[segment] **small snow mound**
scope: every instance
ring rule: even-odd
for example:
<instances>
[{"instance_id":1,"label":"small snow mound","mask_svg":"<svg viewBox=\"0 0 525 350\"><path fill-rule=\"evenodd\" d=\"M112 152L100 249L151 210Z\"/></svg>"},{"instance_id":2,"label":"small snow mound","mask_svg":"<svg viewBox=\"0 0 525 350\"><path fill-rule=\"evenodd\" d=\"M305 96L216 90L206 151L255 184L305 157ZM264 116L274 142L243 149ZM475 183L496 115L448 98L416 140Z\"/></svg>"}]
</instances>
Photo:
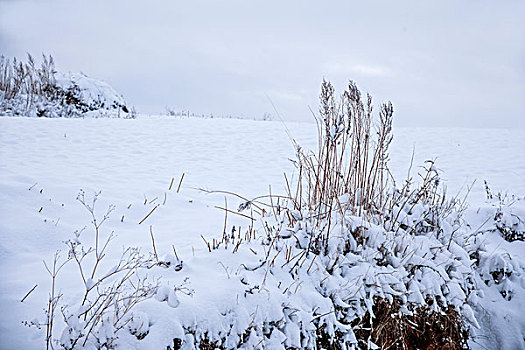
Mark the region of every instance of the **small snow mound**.
<instances>
[{"instance_id":1,"label":"small snow mound","mask_svg":"<svg viewBox=\"0 0 525 350\"><path fill-rule=\"evenodd\" d=\"M41 67L36 66L33 57L28 54L28 63L20 62L15 59L11 61L0 55L0 68L4 73L0 79L0 115L13 116L46 117L113 117L134 118L135 112L130 109L123 98L109 84L89 77L82 73L63 73L55 71L53 58L44 56Z\"/></svg>"},{"instance_id":2,"label":"small snow mound","mask_svg":"<svg viewBox=\"0 0 525 350\"><path fill-rule=\"evenodd\" d=\"M91 78L82 73L64 73L58 72L55 74L56 86L64 91L77 90L81 102L87 105L87 106L90 111L102 109L122 109L123 112L128 112L125 101L122 96L117 93L110 85L105 82Z\"/></svg>"}]
</instances>

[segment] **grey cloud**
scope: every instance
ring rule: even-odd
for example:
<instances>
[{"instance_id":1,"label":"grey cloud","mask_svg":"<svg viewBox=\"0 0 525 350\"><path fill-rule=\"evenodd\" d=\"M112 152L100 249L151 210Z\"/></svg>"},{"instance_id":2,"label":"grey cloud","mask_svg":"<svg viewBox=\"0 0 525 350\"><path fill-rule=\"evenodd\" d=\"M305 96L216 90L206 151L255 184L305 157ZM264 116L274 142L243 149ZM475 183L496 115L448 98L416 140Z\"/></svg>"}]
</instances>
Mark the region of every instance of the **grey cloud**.
<instances>
[{"instance_id":1,"label":"grey cloud","mask_svg":"<svg viewBox=\"0 0 525 350\"><path fill-rule=\"evenodd\" d=\"M258 116L274 111L268 96L284 118L291 120L311 120L308 105L315 108L319 83L324 77L333 81L342 90L349 79L356 80L361 87L371 92L380 101L391 99L396 107L398 125L410 125L500 127L525 127L525 13L525 3L517 1L438 2L400 1L349 2L345 1L194 1L72 0L66 1L0 1L0 51L7 56L24 56L25 52L53 54L62 70L81 71L110 83L141 110L147 112L162 112L165 106L188 109L202 113Z\"/></svg>"}]
</instances>

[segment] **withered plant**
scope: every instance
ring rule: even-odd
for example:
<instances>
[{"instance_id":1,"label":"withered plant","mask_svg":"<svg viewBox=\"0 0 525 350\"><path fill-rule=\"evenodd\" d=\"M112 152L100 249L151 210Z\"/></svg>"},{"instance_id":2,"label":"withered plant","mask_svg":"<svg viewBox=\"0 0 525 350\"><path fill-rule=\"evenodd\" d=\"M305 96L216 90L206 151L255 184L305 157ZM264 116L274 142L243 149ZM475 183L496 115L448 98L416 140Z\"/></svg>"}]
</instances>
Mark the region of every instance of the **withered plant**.
<instances>
[{"instance_id":1,"label":"withered plant","mask_svg":"<svg viewBox=\"0 0 525 350\"><path fill-rule=\"evenodd\" d=\"M54 75L56 72L53 56L42 55L42 61L40 67L37 66L32 56L27 53L27 62L20 61L15 58L12 61L0 55L0 89L4 94L4 99L11 99L23 94L27 96L27 103L29 104L33 102L36 96L50 95L54 93L55 80Z\"/></svg>"},{"instance_id":2,"label":"withered plant","mask_svg":"<svg viewBox=\"0 0 525 350\"><path fill-rule=\"evenodd\" d=\"M115 207L110 206L102 217L97 216L95 208L100 193L95 193L91 200L86 199L85 193L81 191L77 199L90 214L93 231L91 232L85 228L74 232L74 237L66 242L67 256L63 259L56 253L51 267L45 266L51 278L51 287L46 314L46 349L54 349L56 345L64 349L73 349L77 346L84 346L89 342L99 348L111 349L118 334L132 319L132 310L138 303L153 296L158 288L158 280L149 280L145 271L158 264L152 255L146 256L137 248L129 247L124 249L116 262L112 265L104 264L111 242L115 237L113 232L103 235L101 228ZM82 298L72 305L65 304L63 293L56 290L60 271L71 262L76 266L82 285ZM65 327L59 340L54 338L54 332L58 307L62 314ZM93 242L89 244L81 243L84 238ZM93 237L85 238L90 232Z\"/></svg>"},{"instance_id":3,"label":"withered plant","mask_svg":"<svg viewBox=\"0 0 525 350\"><path fill-rule=\"evenodd\" d=\"M382 103L375 118L372 97L367 93L365 98L354 82L350 81L346 90L338 99L332 84L324 80L321 86L319 115L314 114L318 129L318 148L316 152L304 151L295 141L297 177L295 186L292 190L286 178L288 198L293 204L294 209L300 212L302 218L309 218L312 226L319 233L315 240L316 251L326 246L332 226L332 217L334 213L358 216L369 222L383 226L387 230L397 231L401 229L414 233L420 232L439 231L441 220L462 204L457 197L450 200L446 198L446 191L441 188L439 176L433 160L428 160L419 175L421 179L417 184L409 173L399 189L388 167L389 157L389 147L393 139L392 126L394 109L391 102ZM424 206L424 213L417 225L407 219L417 206ZM295 218L291 214L290 226L295 225Z\"/></svg>"}]
</instances>

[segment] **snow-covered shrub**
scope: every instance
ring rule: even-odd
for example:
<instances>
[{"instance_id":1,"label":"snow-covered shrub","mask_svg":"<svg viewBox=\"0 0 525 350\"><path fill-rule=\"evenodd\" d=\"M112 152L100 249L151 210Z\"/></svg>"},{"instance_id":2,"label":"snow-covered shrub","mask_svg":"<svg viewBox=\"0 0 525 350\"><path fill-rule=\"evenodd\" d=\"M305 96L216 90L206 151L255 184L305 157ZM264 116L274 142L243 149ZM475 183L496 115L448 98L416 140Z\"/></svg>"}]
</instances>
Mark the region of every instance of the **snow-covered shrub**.
<instances>
[{"instance_id":1,"label":"snow-covered shrub","mask_svg":"<svg viewBox=\"0 0 525 350\"><path fill-rule=\"evenodd\" d=\"M498 232L508 241L510 242L518 240L523 242L525 239L525 197L520 197L515 195L503 194L500 192L494 195L486 181L485 182L485 186L487 197L487 202L491 208L489 211L493 218L489 228L484 227L484 231Z\"/></svg>"},{"instance_id":2,"label":"snow-covered shrub","mask_svg":"<svg viewBox=\"0 0 525 350\"><path fill-rule=\"evenodd\" d=\"M485 297L496 291L505 302L517 295L523 300L525 263L509 248L488 251L483 234L495 234L491 231L475 232L463 216L467 206L466 201L447 197L440 185L440 177L433 161L427 161L417 182L409 176L399 188L388 170L388 147L392 139L391 130L393 110L391 103L382 104L374 137L371 96L363 102L360 92L352 81L338 103L331 84L322 82L320 116L318 120L319 146L317 153L305 152L297 143L297 179L293 188L286 178L287 196L265 196L270 200L263 204L261 197L241 202L239 212L260 214L258 225L251 227L243 234L224 231L221 239L204 240L211 254L222 261L226 253L237 254L248 249L253 253L243 257L242 264L226 265L245 287L244 298L250 301L229 305L222 314L258 314L258 320L243 324L218 320L221 326L213 327L191 323L183 316L180 321L188 337L178 338L177 348L207 348L208 344L222 349L245 348L319 349L382 348L410 349L431 348L463 349L474 343L489 344L503 331L506 310L484 314L491 301ZM262 294L268 296L271 305L251 301ZM516 341L499 339L499 343L514 346ZM495 215L495 228L502 221ZM487 322L479 323L478 316ZM523 322L514 325L518 330Z\"/></svg>"},{"instance_id":3,"label":"snow-covered shrub","mask_svg":"<svg viewBox=\"0 0 525 350\"><path fill-rule=\"evenodd\" d=\"M159 281L149 279L145 271L159 263L152 257L142 254L138 248L128 247L123 250L119 259L111 264L104 260L114 236L113 232L107 235L103 234L101 228L113 210L111 205L101 218L96 215L95 208L99 193L95 194L90 202L81 191L77 199L90 214L93 232L88 232L86 228L74 232L73 238L65 242L68 249L66 257L62 258L58 251L55 255L52 266L45 265L51 279L51 288L47 307L45 311L45 321L42 325L46 327L46 349L53 349L57 346L63 349L89 348L104 349L113 349L120 333L126 331L139 339L144 337L148 331L144 315L133 311L137 304L156 295ZM65 295L57 290L57 285L61 280L60 271L66 267L76 266L81 285L70 291L71 295ZM62 326L61 336L57 337L57 322ZM63 322L59 322L59 311Z\"/></svg>"},{"instance_id":4,"label":"snow-covered shrub","mask_svg":"<svg viewBox=\"0 0 525 350\"><path fill-rule=\"evenodd\" d=\"M122 97L113 90L107 83L90 78L81 73L61 73L56 71L53 58L43 55L43 60L40 67L36 65L32 56L28 54L28 63L15 60L11 61L0 56L0 114L11 116L53 117L81 117L92 116L96 117L105 116L131 118L135 116Z\"/></svg>"},{"instance_id":5,"label":"snow-covered shrub","mask_svg":"<svg viewBox=\"0 0 525 350\"><path fill-rule=\"evenodd\" d=\"M462 205L455 200L447 200L444 193L439 190L439 177L433 162L429 160L421 175L421 183L416 183L409 177L398 190L388 170L388 147L392 139L391 131L393 108L389 102L381 106L378 124L373 137L372 99L369 95L364 103L357 87L352 81L338 103L330 83L323 81L319 121L319 148L316 154L304 151L296 143L298 175L294 189L287 181L288 194L284 196L267 196L264 204L260 198L242 201L238 210L247 214L249 210L260 214L257 225L249 227L245 233L224 230L222 238L204 241L211 255L222 261L224 255L244 253L242 263L227 265L244 288L244 297L227 307L220 314L256 314L255 320L239 322L222 320L218 326L208 327L181 317L181 326L190 337L180 338L175 349L196 347L205 350L210 343L216 348L338 349L390 347L399 348L443 347L457 349L466 347L467 328L480 327L467 300L476 289L470 257L463 244L465 228L461 219ZM385 320L395 320L397 325L411 330L398 330L385 336ZM413 335L418 332L430 332L425 339ZM259 303L267 294L271 305Z\"/></svg>"},{"instance_id":6,"label":"snow-covered shrub","mask_svg":"<svg viewBox=\"0 0 525 350\"><path fill-rule=\"evenodd\" d=\"M525 341L525 319L523 315L523 306L525 302L525 258L523 254L525 250L525 240L509 240L497 227L498 222L494 215L498 208L490 207L470 208L466 214L472 227L465 239L464 245L471 258L474 280L477 290L469 296L469 301L482 328L478 329L472 329L470 334L472 341L479 343L485 348L523 348ZM508 208L503 208L504 215L508 214Z\"/></svg>"}]
</instances>

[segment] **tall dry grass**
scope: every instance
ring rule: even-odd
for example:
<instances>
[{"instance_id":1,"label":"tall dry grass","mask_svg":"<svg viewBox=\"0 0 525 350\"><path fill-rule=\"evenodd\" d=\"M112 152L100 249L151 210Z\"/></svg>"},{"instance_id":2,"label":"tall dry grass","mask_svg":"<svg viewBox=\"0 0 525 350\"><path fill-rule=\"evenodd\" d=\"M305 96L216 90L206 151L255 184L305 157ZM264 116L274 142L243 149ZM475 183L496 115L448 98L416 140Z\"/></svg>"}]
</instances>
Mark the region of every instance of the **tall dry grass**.
<instances>
[{"instance_id":1,"label":"tall dry grass","mask_svg":"<svg viewBox=\"0 0 525 350\"><path fill-rule=\"evenodd\" d=\"M0 89L4 94L4 99L10 99L15 98L21 95L27 95L27 103L30 104L34 101L35 96L47 96L53 93L53 88L56 84L54 74L56 73L54 60L51 55L47 56L43 53L40 67L36 64L34 59L28 52L27 57L27 62L20 61L15 58L11 60L3 56L0 56Z\"/></svg>"},{"instance_id":2,"label":"tall dry grass","mask_svg":"<svg viewBox=\"0 0 525 350\"><path fill-rule=\"evenodd\" d=\"M318 136L318 146L316 151L305 151L295 140L297 177L294 188L286 179L288 196L295 210L301 212L301 218L308 218L313 229L317 234L315 245L317 252L326 246L330 235L334 214L341 216L350 215L362 217L366 221L382 226L389 231L405 230L410 233L435 231L439 234L442 220L452 212L462 212L462 203L457 197L447 200L446 191L440 184L439 174L434 164L434 160L428 160L421 168L418 181L412 177L410 164L407 178L396 182L389 168L389 148L393 139L392 127L394 114L394 109L390 101L381 104L375 114L373 100L370 94L363 95L354 81L350 81L344 92L338 97L331 82L322 80L320 96L320 105L318 113L313 113L317 124ZM417 218L413 216L414 208L424 207ZM298 219L291 215L290 226L294 225Z\"/></svg>"}]
</instances>

